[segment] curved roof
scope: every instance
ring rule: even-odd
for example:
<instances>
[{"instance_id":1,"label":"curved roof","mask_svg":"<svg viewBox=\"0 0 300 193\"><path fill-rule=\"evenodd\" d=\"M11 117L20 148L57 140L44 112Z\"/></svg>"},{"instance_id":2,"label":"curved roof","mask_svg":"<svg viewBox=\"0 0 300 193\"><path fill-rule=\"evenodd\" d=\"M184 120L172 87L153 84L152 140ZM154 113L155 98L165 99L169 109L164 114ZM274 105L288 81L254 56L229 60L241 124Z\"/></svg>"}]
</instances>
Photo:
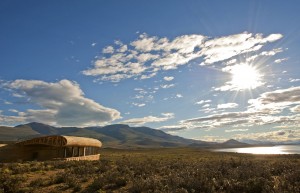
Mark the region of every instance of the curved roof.
<instances>
[{"instance_id":1,"label":"curved roof","mask_svg":"<svg viewBox=\"0 0 300 193\"><path fill-rule=\"evenodd\" d=\"M18 143L20 145L39 145L37 144L44 145L55 146L59 147L70 146L76 146L95 147L100 147L103 145L102 144L99 140L91 138L82 137L72 136L60 136L54 135L56 136L47 136L35 138L28 140L23 141Z\"/></svg>"}]
</instances>

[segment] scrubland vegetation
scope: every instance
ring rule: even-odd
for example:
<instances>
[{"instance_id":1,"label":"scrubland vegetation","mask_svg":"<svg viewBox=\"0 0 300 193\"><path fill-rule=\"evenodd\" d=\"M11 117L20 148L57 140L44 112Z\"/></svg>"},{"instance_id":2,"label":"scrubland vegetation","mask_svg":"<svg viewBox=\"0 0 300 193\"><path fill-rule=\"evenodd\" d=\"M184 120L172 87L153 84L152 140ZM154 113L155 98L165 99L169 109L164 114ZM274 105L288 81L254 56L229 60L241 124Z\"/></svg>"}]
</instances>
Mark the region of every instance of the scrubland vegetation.
<instances>
[{"instance_id":1,"label":"scrubland vegetation","mask_svg":"<svg viewBox=\"0 0 300 193\"><path fill-rule=\"evenodd\" d=\"M0 164L0 193L27 192L80 192L84 193L99 192L130 192L134 193L143 192L172 192L178 193L193 192L197 193L203 192L207 193L214 192L242 192L257 193L261 192L296 193L300 192L300 155L251 155L231 153L222 153L212 152L196 149L159 149L137 150L123 150L103 149L100 161L74 161L66 162L58 161L36 162L24 162Z\"/></svg>"}]
</instances>

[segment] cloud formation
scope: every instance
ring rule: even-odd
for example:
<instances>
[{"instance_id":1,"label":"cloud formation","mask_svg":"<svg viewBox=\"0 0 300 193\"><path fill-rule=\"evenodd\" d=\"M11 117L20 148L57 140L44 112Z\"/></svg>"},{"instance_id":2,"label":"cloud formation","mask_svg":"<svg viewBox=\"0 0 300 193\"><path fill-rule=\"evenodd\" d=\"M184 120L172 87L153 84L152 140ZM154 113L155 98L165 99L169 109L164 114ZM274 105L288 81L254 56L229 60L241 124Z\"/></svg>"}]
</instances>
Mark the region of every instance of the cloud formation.
<instances>
[{"instance_id":1,"label":"cloud formation","mask_svg":"<svg viewBox=\"0 0 300 193\"><path fill-rule=\"evenodd\" d=\"M79 85L75 82L67 80L63 80L53 83L36 80L16 80L5 84L5 87L20 95L24 96L29 103L39 106L40 109L29 109L24 112L19 112L19 119L29 122L34 121L38 121L54 125L67 126L85 126L103 124L120 118L120 112L114 109L105 107L91 99L86 98Z\"/></svg>"},{"instance_id":2,"label":"cloud formation","mask_svg":"<svg viewBox=\"0 0 300 193\"><path fill-rule=\"evenodd\" d=\"M175 86L175 84L164 84L159 86L162 88L165 89L171 88Z\"/></svg>"},{"instance_id":3,"label":"cloud formation","mask_svg":"<svg viewBox=\"0 0 300 193\"><path fill-rule=\"evenodd\" d=\"M249 102L251 106L250 106L252 110L261 110L270 109L274 111L280 111L292 105L295 105L300 104L300 87L290 87L292 88L285 89L281 89L269 92L266 92L260 95L260 97L256 99L250 99Z\"/></svg>"},{"instance_id":4,"label":"cloud formation","mask_svg":"<svg viewBox=\"0 0 300 193\"><path fill-rule=\"evenodd\" d=\"M229 112L217 113L209 115L181 121L179 125L188 125L189 128L197 128L208 129L226 127L246 127L266 125L283 125L298 128L300 123L299 107L300 101L300 87L292 87L287 89L281 89L270 92L266 92L262 94L256 99L251 99L248 101L249 105L245 111L235 112ZM237 103L229 103L225 104L218 105L218 108L230 108L237 107ZM283 114L285 109L289 110L292 113L287 115ZM202 101L199 102L203 103Z\"/></svg>"},{"instance_id":5,"label":"cloud formation","mask_svg":"<svg viewBox=\"0 0 300 193\"><path fill-rule=\"evenodd\" d=\"M273 62L278 63L282 63L283 61L287 61L289 59L287 58L280 58L282 59L277 59Z\"/></svg>"},{"instance_id":6,"label":"cloud formation","mask_svg":"<svg viewBox=\"0 0 300 193\"><path fill-rule=\"evenodd\" d=\"M198 104L198 105L206 103L210 103L212 101L210 100L201 100L197 102L194 104Z\"/></svg>"},{"instance_id":7,"label":"cloud formation","mask_svg":"<svg viewBox=\"0 0 300 193\"><path fill-rule=\"evenodd\" d=\"M300 130L298 129L288 129L284 130L272 131L260 133L248 133L238 134L234 135L234 138L241 141L250 139L254 140L263 141L275 142L286 141L290 141L299 140L300 138Z\"/></svg>"},{"instance_id":8,"label":"cloud formation","mask_svg":"<svg viewBox=\"0 0 300 193\"><path fill-rule=\"evenodd\" d=\"M280 89L270 92L263 93L255 99L248 100L248 106L245 111L227 112L222 112L207 110L207 113L213 113L209 115L180 121L177 125L165 126L158 128L166 132L173 133L189 129L201 129L208 130L218 128L227 128L223 131L227 133L234 132L242 132L249 131L252 126L269 126L275 128L299 128L300 122L300 87L292 87L285 89ZM142 124L148 122L144 120L168 120L164 118L154 117L153 116L141 118L128 121ZM217 109L229 109L238 107L238 103L225 103L217 105ZM195 103L198 104L208 106L211 100L201 100ZM285 108L292 113L284 114ZM236 135L236 137L241 137Z\"/></svg>"},{"instance_id":9,"label":"cloud formation","mask_svg":"<svg viewBox=\"0 0 300 193\"><path fill-rule=\"evenodd\" d=\"M172 81L174 78L175 77L169 76L170 77L166 76L164 78L165 81Z\"/></svg>"},{"instance_id":10,"label":"cloud formation","mask_svg":"<svg viewBox=\"0 0 300 193\"><path fill-rule=\"evenodd\" d=\"M219 109L227 109L234 108L238 107L238 104L236 103L226 103L224 104L218 104L217 107Z\"/></svg>"},{"instance_id":11,"label":"cloud formation","mask_svg":"<svg viewBox=\"0 0 300 193\"><path fill-rule=\"evenodd\" d=\"M266 105L264 104L279 103L289 102L287 103L294 102L300 102L300 87L290 87L292 88L276 90L275 91L263 93L260 98L257 99L260 103Z\"/></svg>"},{"instance_id":12,"label":"cloud formation","mask_svg":"<svg viewBox=\"0 0 300 193\"><path fill-rule=\"evenodd\" d=\"M133 103L131 104L138 107L142 107L146 105L145 103Z\"/></svg>"},{"instance_id":13,"label":"cloud formation","mask_svg":"<svg viewBox=\"0 0 300 193\"><path fill-rule=\"evenodd\" d=\"M99 80L104 81L118 82L124 79L133 78L145 79L155 76L158 71L177 69L179 66L188 64L191 61L200 58L204 61L200 65L210 65L217 62L225 61L239 55L259 50L266 44L279 40L283 36L280 34L271 34L265 37L261 34L254 34L245 32L243 33L237 34L214 38L211 38L200 34L182 35L171 40L165 37L160 38L156 36L150 36L144 33L139 35L137 39L128 44L124 44L119 41L115 41L115 43L106 47L102 50L102 56L98 57L91 68L83 71L84 75L97 77Z\"/></svg>"},{"instance_id":14,"label":"cloud formation","mask_svg":"<svg viewBox=\"0 0 300 193\"><path fill-rule=\"evenodd\" d=\"M166 121L170 119L174 118L174 114L172 113L162 113L162 116L161 117L149 116L144 117L140 118L135 118L126 120L121 122L121 123L126 124L139 125L143 125L147 123L162 122Z\"/></svg>"}]
</instances>

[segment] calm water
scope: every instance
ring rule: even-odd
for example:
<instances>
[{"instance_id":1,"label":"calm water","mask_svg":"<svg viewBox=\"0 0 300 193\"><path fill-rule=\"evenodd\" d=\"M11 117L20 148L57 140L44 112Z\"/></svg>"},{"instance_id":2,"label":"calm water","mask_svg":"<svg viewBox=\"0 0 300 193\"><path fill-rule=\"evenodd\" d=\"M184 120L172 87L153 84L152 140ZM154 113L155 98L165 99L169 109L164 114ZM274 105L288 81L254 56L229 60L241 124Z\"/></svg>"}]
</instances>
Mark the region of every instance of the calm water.
<instances>
[{"instance_id":1,"label":"calm water","mask_svg":"<svg viewBox=\"0 0 300 193\"><path fill-rule=\"evenodd\" d=\"M215 151L224 152L232 152L241 153L260 154L300 154L300 145L280 145L280 146L262 147L256 147L238 148L227 148L215 150Z\"/></svg>"}]
</instances>

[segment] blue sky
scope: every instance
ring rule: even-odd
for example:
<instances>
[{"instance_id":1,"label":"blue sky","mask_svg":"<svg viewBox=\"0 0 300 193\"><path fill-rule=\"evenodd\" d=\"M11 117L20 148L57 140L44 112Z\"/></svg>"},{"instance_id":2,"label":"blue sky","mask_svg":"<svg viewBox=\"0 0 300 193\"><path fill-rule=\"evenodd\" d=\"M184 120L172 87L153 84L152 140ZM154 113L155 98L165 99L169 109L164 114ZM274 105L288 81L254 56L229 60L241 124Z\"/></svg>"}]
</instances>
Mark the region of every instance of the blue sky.
<instances>
[{"instance_id":1,"label":"blue sky","mask_svg":"<svg viewBox=\"0 0 300 193\"><path fill-rule=\"evenodd\" d=\"M300 31L298 1L219 1L65 1L30 1L2 0L0 6L0 125L15 125L35 121L57 126L90 126L122 123L134 126L144 125L184 137L210 141L220 141L232 138L242 140L249 139L279 141L292 141L300 139L299 123L300 101Z\"/></svg>"}]
</instances>

